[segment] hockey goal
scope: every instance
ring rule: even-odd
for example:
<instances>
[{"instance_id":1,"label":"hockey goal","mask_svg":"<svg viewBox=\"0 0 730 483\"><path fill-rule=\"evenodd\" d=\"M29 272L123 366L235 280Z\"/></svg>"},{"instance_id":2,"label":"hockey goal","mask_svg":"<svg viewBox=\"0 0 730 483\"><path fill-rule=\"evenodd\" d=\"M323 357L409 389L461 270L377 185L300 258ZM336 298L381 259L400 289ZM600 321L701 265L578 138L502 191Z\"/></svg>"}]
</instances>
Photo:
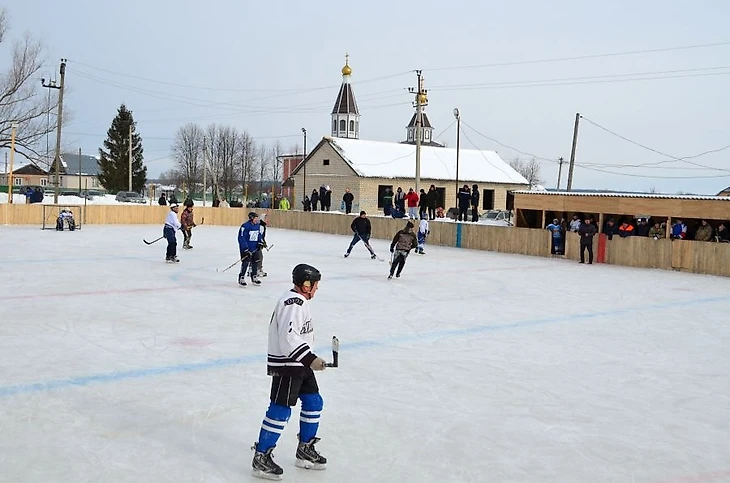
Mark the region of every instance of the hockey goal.
<instances>
[{"instance_id":1,"label":"hockey goal","mask_svg":"<svg viewBox=\"0 0 730 483\"><path fill-rule=\"evenodd\" d=\"M83 205L57 204L50 205L42 204L42 230L51 229L56 230L58 219L62 212L70 212L72 216L75 225L75 229L80 229L85 222L86 216L85 209L87 208ZM69 225L67 221L63 223L63 229L68 231Z\"/></svg>"}]
</instances>

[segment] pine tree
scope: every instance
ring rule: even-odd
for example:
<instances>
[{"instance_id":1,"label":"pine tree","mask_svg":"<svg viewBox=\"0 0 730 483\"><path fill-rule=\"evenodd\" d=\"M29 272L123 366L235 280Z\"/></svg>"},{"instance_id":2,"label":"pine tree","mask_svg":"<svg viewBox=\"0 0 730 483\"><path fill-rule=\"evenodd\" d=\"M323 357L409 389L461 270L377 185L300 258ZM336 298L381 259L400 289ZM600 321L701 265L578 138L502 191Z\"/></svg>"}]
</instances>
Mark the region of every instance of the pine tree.
<instances>
[{"instance_id":1,"label":"pine tree","mask_svg":"<svg viewBox=\"0 0 730 483\"><path fill-rule=\"evenodd\" d=\"M136 133L136 127L131 111L122 103L107 133L107 138L104 142L104 148L99 149L100 160L98 162L100 169L98 177L101 184L111 193L128 190L129 163L129 138L130 126L132 130L132 191L141 192L147 180L147 169L143 162L143 151L140 135Z\"/></svg>"}]
</instances>

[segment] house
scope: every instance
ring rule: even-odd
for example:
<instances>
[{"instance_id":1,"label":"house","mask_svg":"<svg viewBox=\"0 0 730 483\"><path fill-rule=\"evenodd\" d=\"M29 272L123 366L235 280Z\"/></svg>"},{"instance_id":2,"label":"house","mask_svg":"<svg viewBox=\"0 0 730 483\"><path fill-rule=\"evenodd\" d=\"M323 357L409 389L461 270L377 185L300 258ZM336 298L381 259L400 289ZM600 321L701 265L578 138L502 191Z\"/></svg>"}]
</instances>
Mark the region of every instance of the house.
<instances>
[{"instance_id":1,"label":"house","mask_svg":"<svg viewBox=\"0 0 730 483\"><path fill-rule=\"evenodd\" d=\"M727 187L718 193L716 196L723 196L727 197L730 196L730 187Z\"/></svg>"},{"instance_id":2,"label":"house","mask_svg":"<svg viewBox=\"0 0 730 483\"><path fill-rule=\"evenodd\" d=\"M383 208L382 198L386 188L391 188L394 193L399 186L405 191L415 186L415 159L416 147L409 144L372 141L348 138L324 137L292 173L297 203L302 201L304 193L308 194L323 185L330 186L332 193L332 209L337 211L346 188L350 188L355 198L356 208L373 213ZM426 145L421 147L419 188L427 190L432 183L437 189L440 200L439 205L447 209L456 206L456 194L460 186L478 184L481 196L480 209L507 209L507 193L512 190L529 189L528 181L510 166L494 151L460 149L458 179L456 175L456 149Z\"/></svg>"},{"instance_id":3,"label":"house","mask_svg":"<svg viewBox=\"0 0 730 483\"><path fill-rule=\"evenodd\" d=\"M48 173L37 165L33 164L28 164L12 170L13 184L16 187L30 186L35 187L39 186L44 188L49 185L50 185ZM0 177L0 185L6 186L8 182L8 177L7 173L3 173Z\"/></svg>"},{"instance_id":4,"label":"house","mask_svg":"<svg viewBox=\"0 0 730 483\"><path fill-rule=\"evenodd\" d=\"M105 190L98 179L98 175L100 171L98 163L98 158L94 156L65 153L61 155L61 166L60 185L62 189L75 190ZM51 170L51 185L53 181L53 167Z\"/></svg>"}]
</instances>

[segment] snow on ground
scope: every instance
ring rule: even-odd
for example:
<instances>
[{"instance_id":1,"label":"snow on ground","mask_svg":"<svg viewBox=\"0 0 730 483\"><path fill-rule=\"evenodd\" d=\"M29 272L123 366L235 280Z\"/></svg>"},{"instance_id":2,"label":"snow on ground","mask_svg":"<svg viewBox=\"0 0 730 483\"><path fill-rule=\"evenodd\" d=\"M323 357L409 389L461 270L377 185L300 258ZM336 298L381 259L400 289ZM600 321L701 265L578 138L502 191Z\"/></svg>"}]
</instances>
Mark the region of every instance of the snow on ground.
<instances>
[{"instance_id":1,"label":"snow on ground","mask_svg":"<svg viewBox=\"0 0 730 483\"><path fill-rule=\"evenodd\" d=\"M80 205L88 204L89 205L97 204L110 205L134 205L131 203L123 203L116 201L116 195L106 194L107 195L93 196L89 199L85 200L83 197L67 195L59 196L59 204ZM25 195L14 193L13 196L13 203L18 204L25 204L26 199ZM42 202L42 204L54 204L54 197L53 193L46 193ZM8 203L8 196L7 192L0 193L0 203ZM146 204L149 206L150 202L148 198Z\"/></svg>"},{"instance_id":2,"label":"snow on ground","mask_svg":"<svg viewBox=\"0 0 730 483\"><path fill-rule=\"evenodd\" d=\"M310 262L324 273L313 306L318 353L329 359L329 339L336 334L341 340L340 367L317 375L325 402L318 448L329 460L328 470L314 473L294 467L298 408L274 452L288 482L685 482L730 481L730 279L601 265L581 266L573 262L428 246L426 256L410 255L402 279L386 280L388 263L370 259L361 244L344 260L349 237L270 229L263 287L238 288L235 270L217 273L238 258L235 227L198 226L191 251L180 252L181 264L164 264L164 241L148 246L141 242L161 236L162 226L88 226L77 232L40 231L37 227L0 227L2 243L0 289L0 480L16 482L250 482L251 447L268 403L269 380L265 374L266 334L275 301L290 285L290 271L297 262ZM381 258L388 258L387 241L372 241Z\"/></svg>"}]
</instances>

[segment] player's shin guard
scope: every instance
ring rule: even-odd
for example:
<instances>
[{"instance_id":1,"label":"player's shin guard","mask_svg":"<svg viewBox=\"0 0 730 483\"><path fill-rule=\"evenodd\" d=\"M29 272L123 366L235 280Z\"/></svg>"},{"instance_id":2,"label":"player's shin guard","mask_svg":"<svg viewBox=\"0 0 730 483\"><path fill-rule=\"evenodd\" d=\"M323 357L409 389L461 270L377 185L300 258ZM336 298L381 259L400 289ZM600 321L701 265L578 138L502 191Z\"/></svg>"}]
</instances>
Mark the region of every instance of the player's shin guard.
<instances>
[{"instance_id":1,"label":"player's shin guard","mask_svg":"<svg viewBox=\"0 0 730 483\"><path fill-rule=\"evenodd\" d=\"M291 414L291 408L286 406L279 405L272 402L269 406L262 424L256 450L264 453L275 446L288 421Z\"/></svg>"},{"instance_id":2,"label":"player's shin guard","mask_svg":"<svg viewBox=\"0 0 730 483\"><path fill-rule=\"evenodd\" d=\"M320 417L323 406L323 400L320 394L316 393L314 394L301 394L300 398L302 402L300 416L300 441L306 443L316 436L319 424Z\"/></svg>"}]
</instances>

